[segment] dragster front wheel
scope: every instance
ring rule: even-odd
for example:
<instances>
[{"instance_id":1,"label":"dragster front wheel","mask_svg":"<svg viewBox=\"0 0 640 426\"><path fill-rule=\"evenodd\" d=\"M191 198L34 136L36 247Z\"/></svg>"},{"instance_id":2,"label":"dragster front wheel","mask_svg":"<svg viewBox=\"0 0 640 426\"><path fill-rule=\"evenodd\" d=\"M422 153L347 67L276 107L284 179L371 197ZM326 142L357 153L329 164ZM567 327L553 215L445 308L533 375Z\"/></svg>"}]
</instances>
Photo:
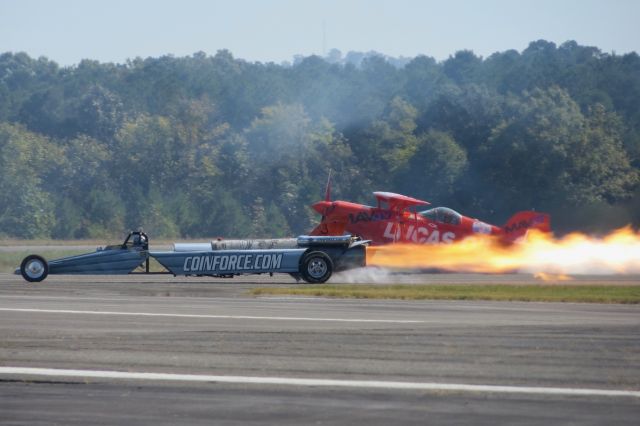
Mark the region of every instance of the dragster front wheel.
<instances>
[{"instance_id":1,"label":"dragster front wheel","mask_svg":"<svg viewBox=\"0 0 640 426\"><path fill-rule=\"evenodd\" d=\"M29 255L23 259L20 267L20 271L22 276L26 281L33 282L39 282L45 279L48 275L48 264L46 260L42 257L37 255Z\"/></svg>"},{"instance_id":2,"label":"dragster front wheel","mask_svg":"<svg viewBox=\"0 0 640 426\"><path fill-rule=\"evenodd\" d=\"M333 269L333 263L329 256L323 252L315 251L316 252L311 252L305 255L301 263L300 273L304 281L308 283L324 283L331 277Z\"/></svg>"}]
</instances>

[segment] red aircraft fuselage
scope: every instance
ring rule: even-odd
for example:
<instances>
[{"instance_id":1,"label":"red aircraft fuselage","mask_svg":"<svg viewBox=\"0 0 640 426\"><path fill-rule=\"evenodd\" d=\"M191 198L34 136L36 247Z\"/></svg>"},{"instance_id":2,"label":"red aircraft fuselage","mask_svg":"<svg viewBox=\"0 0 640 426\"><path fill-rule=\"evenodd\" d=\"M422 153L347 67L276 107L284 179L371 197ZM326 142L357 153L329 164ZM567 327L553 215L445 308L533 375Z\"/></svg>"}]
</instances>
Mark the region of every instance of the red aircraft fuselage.
<instances>
[{"instance_id":1,"label":"red aircraft fuselage","mask_svg":"<svg viewBox=\"0 0 640 426\"><path fill-rule=\"evenodd\" d=\"M310 235L341 235L345 233L357 235L377 245L397 243L435 244L456 242L473 235L494 235L506 242L513 242L524 236L529 229L535 228L544 231L550 231L548 214L528 211L518 213L511 218L504 227L498 227L464 215L445 207L439 207L418 211L417 206L428 205L428 202L397 194L386 192L374 192L379 204L375 207L343 201L321 201L314 204L313 208L323 216L320 224L312 231Z\"/></svg>"}]
</instances>

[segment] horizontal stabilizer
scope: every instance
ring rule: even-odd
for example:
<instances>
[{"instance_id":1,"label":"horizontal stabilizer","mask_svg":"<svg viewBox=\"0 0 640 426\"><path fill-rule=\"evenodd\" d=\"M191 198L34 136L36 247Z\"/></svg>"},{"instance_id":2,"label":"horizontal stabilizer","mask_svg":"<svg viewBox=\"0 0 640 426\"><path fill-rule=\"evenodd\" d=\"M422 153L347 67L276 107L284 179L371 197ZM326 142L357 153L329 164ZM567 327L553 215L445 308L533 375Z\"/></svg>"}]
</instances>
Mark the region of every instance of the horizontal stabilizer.
<instances>
[{"instance_id":1,"label":"horizontal stabilizer","mask_svg":"<svg viewBox=\"0 0 640 426\"><path fill-rule=\"evenodd\" d=\"M551 232L550 223L550 218L549 214L532 211L523 211L515 214L509 219L503 228L503 240L507 242L515 242L524 238L530 229L536 229L543 232Z\"/></svg>"}]
</instances>

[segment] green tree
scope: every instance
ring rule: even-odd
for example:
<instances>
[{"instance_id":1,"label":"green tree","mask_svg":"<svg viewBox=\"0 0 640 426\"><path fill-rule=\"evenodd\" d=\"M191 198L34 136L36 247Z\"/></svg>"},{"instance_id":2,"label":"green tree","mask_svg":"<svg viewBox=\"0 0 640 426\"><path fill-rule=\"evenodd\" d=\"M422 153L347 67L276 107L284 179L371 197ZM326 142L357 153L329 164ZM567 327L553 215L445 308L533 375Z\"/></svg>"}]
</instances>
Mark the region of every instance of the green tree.
<instances>
[{"instance_id":1,"label":"green tree","mask_svg":"<svg viewBox=\"0 0 640 426\"><path fill-rule=\"evenodd\" d=\"M447 203L474 216L499 221L520 208L544 209L561 218L563 212L581 212L575 222L587 228L599 225L602 217L614 216L640 226L637 209L640 156L640 56L635 52L619 55L569 41L559 45L539 39L523 50L498 52L484 59L468 51L457 52L444 62L421 56L409 61L369 53L332 54L328 61L316 56L297 58L293 65L244 61L224 49L211 56L200 52L183 57L136 58L120 65L84 59L77 66L61 67L46 58L32 58L24 53L0 53L0 124L3 130L3 162L0 166L0 233L65 237L100 235L142 226L162 234L242 236L251 233L252 208L259 196L264 210L261 234L304 233L319 219L308 205L322 197L328 169L334 169L334 197L363 202L369 201L371 190L386 189ZM124 212L103 206L101 199L123 204ZM115 215L112 222L101 216L105 210Z\"/></svg>"},{"instance_id":2,"label":"green tree","mask_svg":"<svg viewBox=\"0 0 640 426\"><path fill-rule=\"evenodd\" d=\"M89 227L95 219L92 214L91 201L88 195L93 191L108 191L113 197L113 191L119 190L112 183L109 171L112 166L111 152L105 144L83 135L60 144L59 160L60 164L56 172L45 179L45 188L48 193L55 194L56 208L56 221L52 236L56 238L82 238L89 237L91 233Z\"/></svg>"},{"instance_id":3,"label":"green tree","mask_svg":"<svg viewBox=\"0 0 640 426\"><path fill-rule=\"evenodd\" d=\"M572 161L568 170L569 178L566 189L573 195L569 200L580 202L600 202L605 201L612 203L628 199L632 196L633 190L637 187L639 175L637 169L632 167L622 142L623 128L620 118L614 113L607 112L603 105L595 104L589 111L585 118L584 129L572 149Z\"/></svg>"},{"instance_id":4,"label":"green tree","mask_svg":"<svg viewBox=\"0 0 640 426\"><path fill-rule=\"evenodd\" d=\"M482 65L482 59L469 50L462 50L456 52L454 56L450 56L443 64L443 72L452 80L458 84L470 83L476 80Z\"/></svg>"},{"instance_id":5,"label":"green tree","mask_svg":"<svg viewBox=\"0 0 640 426\"><path fill-rule=\"evenodd\" d=\"M43 177L54 165L51 159L55 159L58 151L46 138L28 131L22 126L0 124L0 189L0 233L10 236L22 238L50 237L53 228L55 207L51 196L42 189Z\"/></svg>"},{"instance_id":6,"label":"green tree","mask_svg":"<svg viewBox=\"0 0 640 426\"><path fill-rule=\"evenodd\" d=\"M466 152L455 141L449 134L431 130L419 136L415 150L409 159L398 172L396 176L396 187L417 197L429 200L436 200L441 203L449 201L456 189L456 185L463 176L468 164Z\"/></svg>"},{"instance_id":7,"label":"green tree","mask_svg":"<svg viewBox=\"0 0 640 426\"><path fill-rule=\"evenodd\" d=\"M125 228L125 222L124 218L126 213L123 201L113 190L107 189L93 189L87 195L87 217L90 218L87 224L85 234L80 235L81 237L96 238L109 238L115 235L121 234Z\"/></svg>"},{"instance_id":8,"label":"green tree","mask_svg":"<svg viewBox=\"0 0 640 426\"><path fill-rule=\"evenodd\" d=\"M528 208L536 206L552 209L572 203L576 205L606 199L612 200L628 197L637 180L637 174L630 166L620 140L619 124L615 116L606 113L602 107L596 107L586 119L566 91L556 87L548 90L536 90L525 96L512 119L495 128L492 136L482 150L485 176L491 186L498 189L500 201L510 208Z\"/></svg>"},{"instance_id":9,"label":"green tree","mask_svg":"<svg viewBox=\"0 0 640 426\"><path fill-rule=\"evenodd\" d=\"M414 154L417 147L417 139L415 134L417 113L416 109L403 99L396 97L390 103L384 116L372 122L369 127L358 133L350 136L350 145L362 169L369 172L369 176L374 186L388 186L391 182L391 176L405 165Z\"/></svg>"},{"instance_id":10,"label":"green tree","mask_svg":"<svg viewBox=\"0 0 640 426\"><path fill-rule=\"evenodd\" d=\"M95 85L82 97L78 113L78 126L80 131L84 134L109 144L114 144L113 140L116 134L121 127L125 119L122 102L118 95L99 85Z\"/></svg>"}]
</instances>

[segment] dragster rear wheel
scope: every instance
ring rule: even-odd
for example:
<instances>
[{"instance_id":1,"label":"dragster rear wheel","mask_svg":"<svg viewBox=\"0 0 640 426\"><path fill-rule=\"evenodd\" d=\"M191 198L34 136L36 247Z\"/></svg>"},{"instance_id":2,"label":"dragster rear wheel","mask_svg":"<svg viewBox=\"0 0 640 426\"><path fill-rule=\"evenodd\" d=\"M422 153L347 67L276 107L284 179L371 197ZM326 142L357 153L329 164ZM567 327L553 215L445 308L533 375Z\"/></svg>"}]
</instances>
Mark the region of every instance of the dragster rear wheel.
<instances>
[{"instance_id":1,"label":"dragster rear wheel","mask_svg":"<svg viewBox=\"0 0 640 426\"><path fill-rule=\"evenodd\" d=\"M48 275L49 270L47 261L43 257L36 255L30 255L24 258L20 266L20 271L22 276L26 281L33 282L39 282L45 279Z\"/></svg>"},{"instance_id":2,"label":"dragster rear wheel","mask_svg":"<svg viewBox=\"0 0 640 426\"><path fill-rule=\"evenodd\" d=\"M319 251L315 251L306 254L301 262L300 273L304 281L308 283L324 283L331 277L333 269L333 263L330 257L326 253Z\"/></svg>"}]
</instances>

